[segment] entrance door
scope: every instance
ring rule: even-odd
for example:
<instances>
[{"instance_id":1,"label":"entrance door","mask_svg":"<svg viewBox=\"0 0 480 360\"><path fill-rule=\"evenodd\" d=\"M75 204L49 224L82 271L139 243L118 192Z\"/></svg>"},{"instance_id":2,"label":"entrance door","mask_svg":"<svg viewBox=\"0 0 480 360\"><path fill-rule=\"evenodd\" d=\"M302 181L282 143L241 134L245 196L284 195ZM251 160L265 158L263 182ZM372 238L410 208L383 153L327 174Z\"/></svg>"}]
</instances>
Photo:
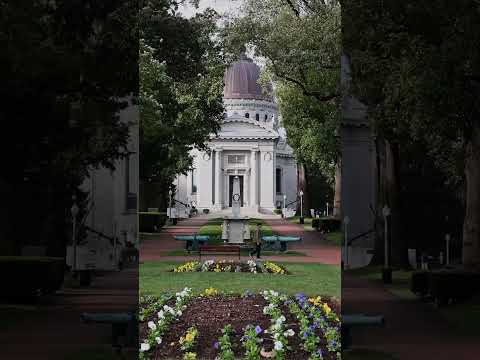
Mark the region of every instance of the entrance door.
<instances>
[{"instance_id":1,"label":"entrance door","mask_svg":"<svg viewBox=\"0 0 480 360\"><path fill-rule=\"evenodd\" d=\"M244 180L243 182L244 176L239 175L238 174L240 187L240 195L241 207L245 206L244 205ZM229 207L232 207L233 187L234 177L238 175L230 175L232 176L229 176Z\"/></svg>"}]
</instances>

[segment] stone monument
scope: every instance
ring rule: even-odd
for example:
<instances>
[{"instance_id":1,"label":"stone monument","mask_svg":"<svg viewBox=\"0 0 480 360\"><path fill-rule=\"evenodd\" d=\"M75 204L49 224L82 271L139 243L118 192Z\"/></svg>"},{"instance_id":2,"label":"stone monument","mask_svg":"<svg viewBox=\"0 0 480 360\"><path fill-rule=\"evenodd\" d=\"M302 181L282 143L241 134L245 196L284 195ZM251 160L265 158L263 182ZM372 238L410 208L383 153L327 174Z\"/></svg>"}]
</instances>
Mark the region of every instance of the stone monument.
<instances>
[{"instance_id":1,"label":"stone monument","mask_svg":"<svg viewBox=\"0 0 480 360\"><path fill-rule=\"evenodd\" d=\"M249 217L245 216L241 216L241 201L240 184L240 180L238 176L236 176L233 181L232 202L232 215L224 217L222 233L222 239L226 242L233 244L243 244L245 241L250 239L250 231L248 223Z\"/></svg>"}]
</instances>

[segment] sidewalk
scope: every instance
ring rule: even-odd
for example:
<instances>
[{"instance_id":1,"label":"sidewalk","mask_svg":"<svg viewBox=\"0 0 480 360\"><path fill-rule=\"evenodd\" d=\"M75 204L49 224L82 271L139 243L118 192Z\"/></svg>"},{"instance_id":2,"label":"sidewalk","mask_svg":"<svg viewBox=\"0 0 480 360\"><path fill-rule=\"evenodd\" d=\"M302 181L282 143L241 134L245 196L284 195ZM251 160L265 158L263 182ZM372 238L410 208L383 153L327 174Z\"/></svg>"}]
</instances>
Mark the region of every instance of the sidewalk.
<instances>
[{"instance_id":1,"label":"sidewalk","mask_svg":"<svg viewBox=\"0 0 480 360\"><path fill-rule=\"evenodd\" d=\"M383 351L395 355L402 360L431 359L440 360L472 360L479 359L480 344L478 339L468 338L457 336L451 326L437 315L432 307L415 300L406 300L398 298L383 288L381 283L352 276L343 272L342 277L342 313L360 313L370 315L383 315L386 323L385 328L356 328L352 330L353 348L365 348Z\"/></svg>"}]
</instances>

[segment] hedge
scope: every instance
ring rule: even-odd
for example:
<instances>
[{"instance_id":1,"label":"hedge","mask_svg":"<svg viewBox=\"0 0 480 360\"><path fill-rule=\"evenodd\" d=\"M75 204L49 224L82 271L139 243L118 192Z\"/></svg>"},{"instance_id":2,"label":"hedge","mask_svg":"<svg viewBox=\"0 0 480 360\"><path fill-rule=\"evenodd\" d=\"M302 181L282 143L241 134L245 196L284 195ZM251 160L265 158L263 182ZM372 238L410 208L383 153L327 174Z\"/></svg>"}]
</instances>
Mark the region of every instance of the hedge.
<instances>
[{"instance_id":1,"label":"hedge","mask_svg":"<svg viewBox=\"0 0 480 360\"><path fill-rule=\"evenodd\" d=\"M341 221L340 219L332 218L316 218L312 219L312 227L318 230L320 230L324 232L332 232L339 231L341 227Z\"/></svg>"},{"instance_id":2,"label":"hedge","mask_svg":"<svg viewBox=\"0 0 480 360\"><path fill-rule=\"evenodd\" d=\"M459 302L464 301L474 296L475 294L480 293L480 273L470 272L462 270L452 270L444 269L433 271L418 271L413 273L411 279L411 291L416 294L423 297L429 296L439 305L447 304L450 300L454 302Z\"/></svg>"},{"instance_id":3,"label":"hedge","mask_svg":"<svg viewBox=\"0 0 480 360\"><path fill-rule=\"evenodd\" d=\"M278 215L281 214L282 214L282 210L280 209L275 209L274 208L273 213Z\"/></svg>"},{"instance_id":4,"label":"hedge","mask_svg":"<svg viewBox=\"0 0 480 360\"><path fill-rule=\"evenodd\" d=\"M3 282L2 287L6 296L13 297L20 297L37 295L38 293L45 294L52 293L61 288L64 280L65 262L64 258L50 257L16 256L0 256L0 273L3 274Z\"/></svg>"},{"instance_id":5,"label":"hedge","mask_svg":"<svg viewBox=\"0 0 480 360\"><path fill-rule=\"evenodd\" d=\"M157 226L157 231L161 229L166 222L167 217L164 213L156 212L139 212L139 226L140 232L144 232L151 233L155 232L155 226Z\"/></svg>"}]
</instances>

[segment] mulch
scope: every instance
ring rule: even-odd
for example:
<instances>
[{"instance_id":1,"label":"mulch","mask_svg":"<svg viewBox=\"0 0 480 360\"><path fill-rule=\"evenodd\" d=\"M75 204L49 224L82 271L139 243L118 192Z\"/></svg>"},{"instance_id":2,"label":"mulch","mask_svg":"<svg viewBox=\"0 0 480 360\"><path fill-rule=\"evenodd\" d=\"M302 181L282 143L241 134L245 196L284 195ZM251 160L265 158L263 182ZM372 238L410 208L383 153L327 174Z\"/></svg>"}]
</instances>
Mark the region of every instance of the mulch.
<instances>
[{"instance_id":1,"label":"mulch","mask_svg":"<svg viewBox=\"0 0 480 360\"><path fill-rule=\"evenodd\" d=\"M191 302L178 320L170 326L168 333L163 336L162 344L155 349L153 359L182 359L183 353L178 342L179 338L184 335L191 326L195 326L198 330L198 338L192 351L197 352L197 359L214 359L218 352L213 346L221 335L221 330L225 325L230 324L234 331L231 341L236 358L243 358L244 352L240 339L243 335L243 328L249 324L254 326L258 325L263 329L267 329L271 323L270 318L263 314L263 307L269 304L259 295L254 295L247 297L242 297L238 295L215 295L217 296L199 297ZM302 342L298 335L300 330L296 319L289 311L287 307L283 305L282 312L286 318L287 327L295 330L295 336L288 338L291 349L286 355L286 360L293 360L306 359L310 356L302 349ZM273 343L268 334L262 333L258 336L264 339L263 345L265 350L269 351L273 349ZM149 320L156 321L155 316L140 325L140 339L144 338L148 330L146 325ZM338 313L339 309L339 304L326 299L323 300L328 302L332 309ZM324 347L324 360L335 360L334 354L328 354ZM172 301L169 305L173 305Z\"/></svg>"}]
</instances>

